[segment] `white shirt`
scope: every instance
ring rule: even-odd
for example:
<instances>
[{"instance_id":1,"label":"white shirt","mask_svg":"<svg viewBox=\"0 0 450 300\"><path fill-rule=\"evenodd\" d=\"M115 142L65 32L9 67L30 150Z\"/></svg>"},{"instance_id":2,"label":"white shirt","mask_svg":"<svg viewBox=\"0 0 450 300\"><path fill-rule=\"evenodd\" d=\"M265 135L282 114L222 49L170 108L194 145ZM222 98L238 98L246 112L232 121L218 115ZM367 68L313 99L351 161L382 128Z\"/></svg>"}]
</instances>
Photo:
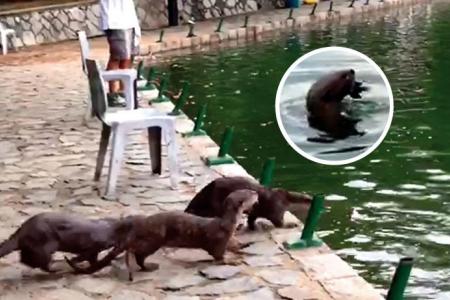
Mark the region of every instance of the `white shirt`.
<instances>
[{"instance_id":1,"label":"white shirt","mask_svg":"<svg viewBox=\"0 0 450 300\"><path fill-rule=\"evenodd\" d=\"M100 16L100 26L102 30L111 29L131 29L133 28L140 33L140 29L135 7L133 0L101 0L100 3L101 12Z\"/></svg>"}]
</instances>

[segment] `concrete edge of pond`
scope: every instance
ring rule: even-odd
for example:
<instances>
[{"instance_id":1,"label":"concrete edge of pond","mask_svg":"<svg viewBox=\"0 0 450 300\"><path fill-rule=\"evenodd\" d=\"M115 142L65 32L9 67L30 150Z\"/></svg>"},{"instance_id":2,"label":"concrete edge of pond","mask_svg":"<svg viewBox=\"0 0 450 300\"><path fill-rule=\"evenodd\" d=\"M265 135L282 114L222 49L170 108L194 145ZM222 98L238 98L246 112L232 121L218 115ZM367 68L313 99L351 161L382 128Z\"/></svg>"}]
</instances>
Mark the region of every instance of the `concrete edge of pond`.
<instances>
[{"instance_id":1,"label":"concrete edge of pond","mask_svg":"<svg viewBox=\"0 0 450 300\"><path fill-rule=\"evenodd\" d=\"M181 26L158 30L154 30L143 33L141 45L141 53L144 57L149 54L168 54L182 50L192 52L204 51L206 47L220 47L239 42L256 41L262 40L265 36L295 28L306 29L331 22L340 22L351 21L356 18L378 13L383 13L390 9L406 6L431 3L431 0L374 0L370 1L356 1L352 7L348 7L350 2L336 1L330 13L330 1L320 2L315 10L314 15L310 15L313 6L304 5L300 8L293 11L291 20L288 17L289 13L288 9L265 12L257 12L250 15L250 21L248 27L241 26L243 16L232 16L223 18L227 25L226 29L216 32L219 20L209 20L198 23L194 32L195 36L187 37L189 30L188 26Z\"/></svg>"},{"instance_id":2,"label":"concrete edge of pond","mask_svg":"<svg viewBox=\"0 0 450 300\"><path fill-rule=\"evenodd\" d=\"M325 244L319 247L300 250L288 250L283 247L284 241L292 242L299 239L303 223L288 211L285 215L285 222L296 226L292 230L278 229L273 229L268 237L280 247L277 251L281 251L288 255L297 266L307 277L300 285L296 284L283 288L283 283L279 283L280 287L277 291L280 297L287 299L326 299L313 293L318 290L325 291L331 299L360 299L384 299L376 289L362 278L354 269L336 254ZM187 145L186 151L190 154L199 156L203 160L208 156L216 154L219 147L208 135L183 138ZM253 178L242 166L235 162L231 164L208 167L220 176L246 176ZM194 122L183 113L176 118L176 130L179 135L193 130ZM161 111L170 112L174 106L171 102L153 103L152 106ZM276 278L284 275L275 273L271 274L270 269L264 270L260 276L271 283Z\"/></svg>"}]
</instances>

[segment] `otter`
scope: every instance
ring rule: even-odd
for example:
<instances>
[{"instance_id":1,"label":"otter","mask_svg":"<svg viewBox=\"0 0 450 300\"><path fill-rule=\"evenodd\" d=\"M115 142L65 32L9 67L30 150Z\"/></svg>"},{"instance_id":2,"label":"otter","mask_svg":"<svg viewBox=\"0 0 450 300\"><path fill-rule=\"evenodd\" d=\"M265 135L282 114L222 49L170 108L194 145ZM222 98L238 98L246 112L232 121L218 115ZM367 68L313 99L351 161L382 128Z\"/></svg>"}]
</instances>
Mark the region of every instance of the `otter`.
<instances>
[{"instance_id":1,"label":"otter","mask_svg":"<svg viewBox=\"0 0 450 300\"><path fill-rule=\"evenodd\" d=\"M126 250L126 263L129 275L129 281L133 280L132 272L129 261L129 256L134 255L137 264L142 270L146 269L144 263L145 259L162 247L199 248L205 250L217 261L223 260L225 252L229 247L229 243L236 229L238 220L242 217L243 211L253 206L257 201L257 193L250 190L239 190L232 193L225 199L224 214L219 218L205 218L177 211L158 213L147 217L139 215L131 216L125 218L128 224L124 224L125 228L122 232L122 236L112 250L102 259L86 268L79 268L75 262L66 259L69 265L78 273L90 274L100 270L110 264L112 260Z\"/></svg>"},{"instance_id":2,"label":"otter","mask_svg":"<svg viewBox=\"0 0 450 300\"><path fill-rule=\"evenodd\" d=\"M77 262L87 261L91 264L96 263L98 254L102 251L110 248L117 243L116 236L117 227L120 223L118 219L108 218L95 220L85 219L79 217L61 213L48 212L35 215L26 220L9 238L0 244L0 258L14 251L20 251L20 262L32 268L39 268L44 271L52 273L57 271L50 268L51 259L54 252L59 251L78 254L72 261Z\"/></svg>"},{"instance_id":3,"label":"otter","mask_svg":"<svg viewBox=\"0 0 450 300\"><path fill-rule=\"evenodd\" d=\"M258 194L258 201L248 212L248 226L250 230L255 230L255 222L257 218L264 218L269 220L276 227L283 227L283 223L284 215L290 204L296 203L301 205L303 210L307 211L312 200L312 196L302 193L297 193L291 192L281 189L273 189L265 187L246 177L237 176L233 177L224 177L216 179L209 183L199 192L194 197L190 202L185 210L185 212L199 216L206 217L221 217L225 211L224 205L224 201L229 194L236 190L243 189L255 190Z\"/></svg>"},{"instance_id":4,"label":"otter","mask_svg":"<svg viewBox=\"0 0 450 300\"><path fill-rule=\"evenodd\" d=\"M333 139L344 139L352 135L362 135L365 133L357 131L356 124L361 120L348 116L342 102L345 97L349 96L354 99L360 99L362 91L367 91L369 87L363 86L363 83L355 80L355 71L352 69L334 72L326 75L320 78L312 85L307 94L306 99L306 106L308 113L308 122L310 126L324 132Z\"/></svg>"}]
</instances>

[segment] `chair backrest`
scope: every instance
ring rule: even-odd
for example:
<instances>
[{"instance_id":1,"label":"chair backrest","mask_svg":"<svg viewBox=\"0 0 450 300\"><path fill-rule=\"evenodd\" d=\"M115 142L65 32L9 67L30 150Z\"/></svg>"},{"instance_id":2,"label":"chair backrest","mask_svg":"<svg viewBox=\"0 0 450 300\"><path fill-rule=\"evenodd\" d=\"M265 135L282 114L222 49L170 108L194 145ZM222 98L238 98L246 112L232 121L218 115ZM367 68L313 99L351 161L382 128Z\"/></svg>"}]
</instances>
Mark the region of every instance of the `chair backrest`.
<instances>
[{"instance_id":1,"label":"chair backrest","mask_svg":"<svg viewBox=\"0 0 450 300\"><path fill-rule=\"evenodd\" d=\"M100 69L97 60L86 59L85 61L86 65L87 73L89 84L91 101L93 110L96 116L105 124L104 116L107 108L107 100L104 86L105 84L103 79L100 73Z\"/></svg>"},{"instance_id":2,"label":"chair backrest","mask_svg":"<svg viewBox=\"0 0 450 300\"><path fill-rule=\"evenodd\" d=\"M87 71L86 66L86 62L84 61L89 58L90 52L88 40L85 32L83 31L79 31L77 32L79 43L80 43L81 55L82 65L83 71L86 75Z\"/></svg>"}]
</instances>

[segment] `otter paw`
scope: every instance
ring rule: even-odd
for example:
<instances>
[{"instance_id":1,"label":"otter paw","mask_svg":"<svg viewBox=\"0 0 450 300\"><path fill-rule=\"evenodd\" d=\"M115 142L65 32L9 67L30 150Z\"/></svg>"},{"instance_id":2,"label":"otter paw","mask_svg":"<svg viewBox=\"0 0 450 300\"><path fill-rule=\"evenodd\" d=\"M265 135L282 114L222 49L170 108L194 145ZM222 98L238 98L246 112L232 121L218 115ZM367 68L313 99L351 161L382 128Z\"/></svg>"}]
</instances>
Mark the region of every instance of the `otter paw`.
<instances>
[{"instance_id":1,"label":"otter paw","mask_svg":"<svg viewBox=\"0 0 450 300\"><path fill-rule=\"evenodd\" d=\"M145 272L151 272L155 271L159 269L159 264L155 263L147 263L147 264L142 267L141 267L140 271Z\"/></svg>"}]
</instances>

